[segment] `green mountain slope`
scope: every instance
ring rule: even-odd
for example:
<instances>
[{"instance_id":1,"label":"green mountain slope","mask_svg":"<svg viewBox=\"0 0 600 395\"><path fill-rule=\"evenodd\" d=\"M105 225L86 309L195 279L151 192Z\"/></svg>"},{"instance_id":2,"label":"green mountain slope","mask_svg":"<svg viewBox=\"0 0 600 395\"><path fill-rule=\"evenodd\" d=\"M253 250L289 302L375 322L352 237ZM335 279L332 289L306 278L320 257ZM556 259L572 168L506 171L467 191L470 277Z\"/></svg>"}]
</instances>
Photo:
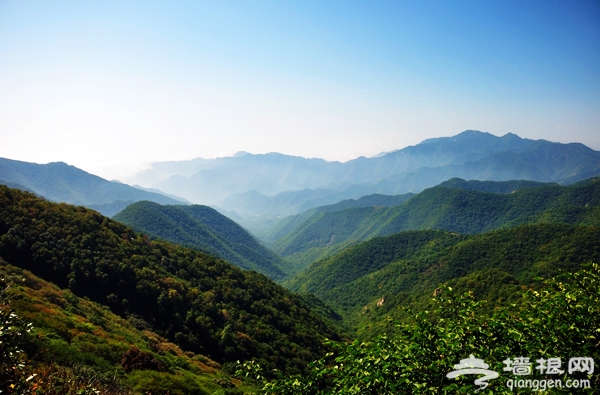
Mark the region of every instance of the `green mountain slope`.
<instances>
[{"instance_id":1,"label":"green mountain slope","mask_svg":"<svg viewBox=\"0 0 600 395\"><path fill-rule=\"evenodd\" d=\"M107 307L75 295L68 289L63 290L22 269L8 264L0 258L0 286L3 292L0 298L0 314L6 315L8 308L22 321L33 324L32 334L20 333L20 343L26 346L27 358L20 361L25 366L12 377L3 377L3 365L0 361L0 388L4 388L2 378L16 386L12 393L28 393L27 388L33 393L44 394L59 393L54 391L76 388L70 393L91 394L96 390L103 394L130 394L129 390L134 390L138 393L169 393L174 395L218 393L225 394L226 388L233 388L237 381L221 371L219 364L202 355L184 351L178 346L150 330L147 323L133 315L126 319L115 314Z\"/></svg>"},{"instance_id":2,"label":"green mountain slope","mask_svg":"<svg viewBox=\"0 0 600 395\"><path fill-rule=\"evenodd\" d=\"M268 243L272 243L288 234L314 214L338 211L351 208L378 207L391 207L399 205L403 203L415 194L409 193L408 194L389 196L387 195L375 194L363 196L358 199L347 199L334 204L316 207L305 211L300 214L294 215L284 218L266 231L260 233L261 239Z\"/></svg>"},{"instance_id":3,"label":"green mountain slope","mask_svg":"<svg viewBox=\"0 0 600 395\"><path fill-rule=\"evenodd\" d=\"M288 283L291 290L313 293L342 314L349 325L364 335L370 326L384 325L386 315L398 315L397 307L408 304L425 296L429 297L440 284L460 278L463 285L469 284L468 288L476 288L479 282L497 287L506 284L509 288L521 283L530 284L535 276L549 277L555 275L558 270L576 271L581 263L600 260L600 228L593 226L589 227L563 224L537 224L499 230L476 235L464 235L443 231L411 231L373 239L349 248L338 254L313 264L304 273ZM495 303L500 295L506 296L514 293L497 290L488 300ZM484 281L486 275L492 279Z\"/></svg>"},{"instance_id":4,"label":"green mountain slope","mask_svg":"<svg viewBox=\"0 0 600 395\"><path fill-rule=\"evenodd\" d=\"M486 311L486 302L474 300L471 293L465 294L446 286L438 288L427 310L415 311L406 322L395 323L393 334L382 335L368 340L334 345L334 350L325 357L312 363L310 371L302 375L280 376L276 380L264 381L258 395L283 394L308 395L343 394L371 394L386 395L409 394L474 394L479 393L511 395L517 393L539 392L546 394L596 393L600 380L591 367L581 374L565 369L579 359L572 355L586 355L589 367L600 358L597 335L600 324L600 267L593 263L583 265L583 269L538 282L534 288L525 287L515 298L515 303ZM563 368L560 373L547 370L550 358ZM485 275L473 277L473 281L493 277L502 281L501 275L490 272ZM524 376L513 370L516 365L532 368ZM260 367L248 364L247 369L256 377L260 371ZM493 373L478 381L473 374ZM475 366L488 368L469 371L465 368ZM569 377L567 384L563 386L564 380L558 377ZM515 355L537 356L520 358ZM538 364L529 363L530 358ZM464 374L468 377L455 377Z\"/></svg>"},{"instance_id":5,"label":"green mountain slope","mask_svg":"<svg viewBox=\"0 0 600 395\"><path fill-rule=\"evenodd\" d=\"M147 201L140 201L132 204L112 218L126 225L153 238L157 238L200 250L216 256L247 270L254 270L264 274L275 280L282 280L286 275L282 268L284 264L281 258L258 242L252 236L236 223L210 207L198 205L185 206L181 205L161 205Z\"/></svg>"},{"instance_id":6,"label":"green mountain slope","mask_svg":"<svg viewBox=\"0 0 600 395\"><path fill-rule=\"evenodd\" d=\"M546 183L534 181L522 180L494 181L465 180L460 178L455 177L439 184L441 186L466 190L471 190L483 192L488 192L506 194L511 193L524 188L530 188L541 187L551 185L550 183Z\"/></svg>"},{"instance_id":7,"label":"green mountain slope","mask_svg":"<svg viewBox=\"0 0 600 395\"><path fill-rule=\"evenodd\" d=\"M600 225L600 179L592 179L565 187L552 184L533 188L524 188L509 194L491 193L440 186L430 188L416 195L401 205L389 208L376 207L348 209L335 212L314 214L286 235L270 245L275 251L293 261L300 267L309 263L316 258L321 258L352 243L378 236L384 236L406 230L429 229L442 229L465 234L478 233L496 229L530 223L556 222L586 225Z\"/></svg>"},{"instance_id":8,"label":"green mountain slope","mask_svg":"<svg viewBox=\"0 0 600 395\"><path fill-rule=\"evenodd\" d=\"M324 337L337 338L337 334L307 307L302 298L290 293L261 274L243 271L225 262L203 253L164 242L152 241L121 224L85 208L47 202L28 193L0 186L0 257L7 263L30 271L37 276L79 296L107 306L115 313L123 317L136 316L155 332L176 344L183 350L205 355L221 364L255 358L284 370L300 371L311 358L323 351L322 341Z\"/></svg>"},{"instance_id":9,"label":"green mountain slope","mask_svg":"<svg viewBox=\"0 0 600 395\"><path fill-rule=\"evenodd\" d=\"M0 179L7 183L18 184L30 191L56 202L62 202L89 207L98 210L105 215L110 216L115 214L131 202L142 200L148 200L163 204L186 204L185 200L177 200L161 194L142 190L122 183L109 181L74 167L61 162L56 162L43 165L38 164L0 158Z\"/></svg>"}]
</instances>

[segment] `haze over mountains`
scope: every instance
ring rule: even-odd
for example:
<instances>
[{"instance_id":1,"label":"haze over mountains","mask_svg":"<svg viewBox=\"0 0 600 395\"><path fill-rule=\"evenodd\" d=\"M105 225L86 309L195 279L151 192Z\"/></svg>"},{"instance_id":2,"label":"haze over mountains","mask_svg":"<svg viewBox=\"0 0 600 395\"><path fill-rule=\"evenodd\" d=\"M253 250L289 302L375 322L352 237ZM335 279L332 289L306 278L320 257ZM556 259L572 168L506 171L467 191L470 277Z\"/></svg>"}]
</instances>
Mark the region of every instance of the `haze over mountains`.
<instances>
[{"instance_id":1,"label":"haze over mountains","mask_svg":"<svg viewBox=\"0 0 600 395\"><path fill-rule=\"evenodd\" d=\"M418 144L371 158L361 157L344 163L290 156L277 153L259 154L240 153L234 156L209 160L199 158L190 161L154 163L153 167L132 178L133 182L148 187L154 187L200 204L215 205L226 211L234 212L245 218L260 216L284 216L296 214L308 209L376 193L390 195L418 192L454 177L470 180L492 180L497 181L525 179L546 182L570 183L600 174L600 153L578 143L563 144L540 140L523 139L512 133L499 137L487 133L470 130L451 137L429 139Z\"/></svg>"}]
</instances>

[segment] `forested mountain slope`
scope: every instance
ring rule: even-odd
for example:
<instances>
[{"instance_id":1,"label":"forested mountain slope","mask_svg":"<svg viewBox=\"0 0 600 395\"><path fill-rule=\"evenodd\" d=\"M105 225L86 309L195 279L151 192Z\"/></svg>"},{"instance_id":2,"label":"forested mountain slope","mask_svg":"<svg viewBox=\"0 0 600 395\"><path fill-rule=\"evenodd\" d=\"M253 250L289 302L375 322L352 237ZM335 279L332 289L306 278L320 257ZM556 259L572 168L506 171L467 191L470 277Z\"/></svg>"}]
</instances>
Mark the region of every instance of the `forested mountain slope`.
<instances>
[{"instance_id":1,"label":"forested mountain slope","mask_svg":"<svg viewBox=\"0 0 600 395\"><path fill-rule=\"evenodd\" d=\"M313 293L342 314L350 327L359 329L363 336L368 336L368 327L384 325L386 315L399 315L398 308L424 297L429 297L440 284L453 280L462 279L463 288L476 289L486 294L490 302L495 303L501 298L510 297L520 284L530 284L535 276L550 277L557 274L559 270L576 271L583 262L600 261L600 229L595 226L578 226L563 224L536 224L492 231L476 235L465 235L444 231L408 231L384 237L378 237L349 248L331 257L314 263L303 273L287 284L294 291ZM486 286L494 290L490 295ZM503 289L505 284L511 290Z\"/></svg>"},{"instance_id":2,"label":"forested mountain slope","mask_svg":"<svg viewBox=\"0 0 600 395\"><path fill-rule=\"evenodd\" d=\"M406 230L427 229L441 229L466 234L477 233L529 223L565 223L585 225L600 225L600 179L590 179L570 186L548 185L531 188L524 188L509 194L490 193L439 186L428 189L416 195L401 205L389 208L381 207L354 208L333 212L315 213L286 235L270 245L273 250L302 266L316 259L340 250L348 244L378 236L388 235Z\"/></svg>"},{"instance_id":3,"label":"forested mountain slope","mask_svg":"<svg viewBox=\"0 0 600 395\"><path fill-rule=\"evenodd\" d=\"M363 196L357 199L347 199L334 204L316 207L305 211L300 214L294 215L284 218L276 223L267 230L259 233L261 239L268 243L272 243L285 236L306 220L316 213L340 211L348 208L381 207L390 207L399 206L416 194L410 193L398 195L390 195L374 194ZM523 188L543 187L550 184L533 181L520 180L498 181L484 181L472 180L468 181L458 178L453 178L443 182L439 186L484 192L503 193L511 193Z\"/></svg>"},{"instance_id":4,"label":"forested mountain slope","mask_svg":"<svg viewBox=\"0 0 600 395\"><path fill-rule=\"evenodd\" d=\"M161 205L147 201L140 201L132 204L112 218L126 225L155 239L161 239L206 252L247 270L254 270L264 274L273 279L282 280L286 275L283 269L284 263L282 259L261 244L238 224L209 207L198 205Z\"/></svg>"},{"instance_id":5,"label":"forested mountain slope","mask_svg":"<svg viewBox=\"0 0 600 395\"><path fill-rule=\"evenodd\" d=\"M152 241L121 224L86 208L48 202L28 193L0 186L0 257L7 263L30 271L37 276L79 296L107 306L115 313L123 317L136 316L157 333L187 351L203 354L220 363L256 358L285 370L301 370L310 359L323 351L322 341L324 337L337 338L336 332L311 311L300 297L290 293L261 274L241 270L228 263L203 253L164 242Z\"/></svg>"},{"instance_id":6,"label":"forested mountain slope","mask_svg":"<svg viewBox=\"0 0 600 395\"><path fill-rule=\"evenodd\" d=\"M334 204L316 207L305 211L300 214L293 215L285 218L279 221L266 231L260 233L260 238L267 243L271 243L285 236L313 215L318 213L322 213L339 211L350 208L379 207L391 207L399 205L403 203L415 194L409 193L407 194L390 196L388 195L375 194L363 196L358 199L347 199Z\"/></svg>"},{"instance_id":7,"label":"forested mountain slope","mask_svg":"<svg viewBox=\"0 0 600 395\"><path fill-rule=\"evenodd\" d=\"M511 395L515 393L539 392L549 394L595 393L600 383L600 376L593 371L592 362L600 359L597 336L600 325L600 265L591 262L574 273L564 272L553 278L536 281L534 287L519 286L512 303L499 306L473 297L472 293L444 285L434 291L426 309L421 308L407 315L407 321L390 320L391 332L366 340L334 345L333 352L311 364L309 373L290 376L282 375L274 380L264 380L265 373L255 364L245 364L248 374L263 380L259 395L284 394L304 395L357 394L395 395L400 394L470 394L479 393ZM491 269L468 278L473 282L483 279L486 286L491 278L508 282L515 280L510 275ZM567 371L566 366L573 367L580 358L573 355L584 355L587 366L584 372ZM387 305L388 299L382 298L376 303L363 309L365 316ZM560 372L548 371L550 358L565 369ZM511 370L511 366L535 367L540 372ZM466 367L484 367L469 372Z\"/></svg>"},{"instance_id":8,"label":"forested mountain slope","mask_svg":"<svg viewBox=\"0 0 600 395\"><path fill-rule=\"evenodd\" d=\"M10 320L10 328L4 329L0 335L2 352L13 351L13 357L0 359L0 389L10 394L83 394L128 395L148 393L178 395L199 394L241 395L243 392L232 389L240 383L221 370L221 365L203 355L184 351L178 346L151 330L147 322L134 315L125 318L115 314L107 307L75 295L68 289L61 289L27 271L8 264L0 258L0 318L5 326ZM20 355L15 350L24 351Z\"/></svg>"},{"instance_id":9,"label":"forested mountain slope","mask_svg":"<svg viewBox=\"0 0 600 395\"><path fill-rule=\"evenodd\" d=\"M438 184L441 186L466 190L471 190L483 192L488 192L505 194L512 193L524 188L530 188L541 187L551 185L558 185L554 183L546 183L534 181L524 180L491 181L467 180L469 181L456 177Z\"/></svg>"}]
</instances>

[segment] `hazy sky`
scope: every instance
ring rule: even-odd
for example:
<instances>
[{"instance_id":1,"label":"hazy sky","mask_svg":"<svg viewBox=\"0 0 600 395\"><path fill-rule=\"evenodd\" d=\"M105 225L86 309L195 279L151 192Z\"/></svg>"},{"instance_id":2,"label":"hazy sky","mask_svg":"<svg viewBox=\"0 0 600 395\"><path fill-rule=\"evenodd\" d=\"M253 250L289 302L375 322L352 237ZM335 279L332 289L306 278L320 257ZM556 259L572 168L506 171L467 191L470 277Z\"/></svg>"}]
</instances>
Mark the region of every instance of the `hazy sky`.
<instances>
[{"instance_id":1,"label":"hazy sky","mask_svg":"<svg viewBox=\"0 0 600 395\"><path fill-rule=\"evenodd\" d=\"M150 162L230 155L241 150L255 153L276 152L332 160L345 160L414 145L426 138L453 135L470 128L501 135L512 132L527 138L566 142L578 141L600 151L600 1L502 0L444 1L329 1L325 0L233 1L44 1L0 0L0 157L43 163L60 160L109 179L124 177Z\"/></svg>"}]
</instances>

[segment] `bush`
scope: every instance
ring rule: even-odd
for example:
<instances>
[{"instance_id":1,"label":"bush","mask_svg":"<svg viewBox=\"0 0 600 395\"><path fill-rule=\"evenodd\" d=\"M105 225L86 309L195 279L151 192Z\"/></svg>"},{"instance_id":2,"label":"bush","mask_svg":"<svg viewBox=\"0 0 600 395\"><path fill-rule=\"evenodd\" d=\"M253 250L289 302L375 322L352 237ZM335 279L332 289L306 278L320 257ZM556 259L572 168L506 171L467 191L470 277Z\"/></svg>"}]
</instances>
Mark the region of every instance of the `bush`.
<instances>
[{"instance_id":1,"label":"bush","mask_svg":"<svg viewBox=\"0 0 600 395\"><path fill-rule=\"evenodd\" d=\"M450 287L443 288L441 297L435 301L438 310L432 312L424 311L413 315L413 323L400 324L400 335L395 338L381 336L370 342L356 341L350 344L330 343L335 350L324 358L311 362L307 375L287 376L280 374L278 379L265 381L265 373L255 361L241 364L238 375L262 381L263 386L259 394L300 395L337 394L341 395L362 394L390 395L404 393L435 394L509 394L514 393L507 386L504 359L530 356L533 362L538 358L560 358L563 362L572 357L588 357L600 362L600 348L598 344L598 333L600 326L600 265L590 263L585 270L572 274L565 274L545 282L546 287L539 291L531 290L522 294L523 302L512 307L496 310L489 315L482 314L482 302L475 302L471 294L454 295ZM462 359L466 359L470 354L489 363L489 369L500 373L500 378L489 381L487 388L475 385L474 380L479 376L467 375L454 380L446 377ZM600 375L588 376L575 372L576 377L590 380L591 392L600 385ZM570 388L551 388L545 393L570 393Z\"/></svg>"},{"instance_id":2,"label":"bush","mask_svg":"<svg viewBox=\"0 0 600 395\"><path fill-rule=\"evenodd\" d=\"M0 389L9 393L17 393L22 386L26 357L24 350L31 341L30 336L32 325L19 318L14 312L10 306L7 296L8 285L3 278L0 282L1 291L0 292Z\"/></svg>"},{"instance_id":3,"label":"bush","mask_svg":"<svg viewBox=\"0 0 600 395\"><path fill-rule=\"evenodd\" d=\"M134 390L138 393L153 395L188 395L190 394L199 395L207 394L200 386L196 380L195 376L189 373L175 374L164 372L158 372L150 370L135 370L128 375L127 379L131 384Z\"/></svg>"}]
</instances>

